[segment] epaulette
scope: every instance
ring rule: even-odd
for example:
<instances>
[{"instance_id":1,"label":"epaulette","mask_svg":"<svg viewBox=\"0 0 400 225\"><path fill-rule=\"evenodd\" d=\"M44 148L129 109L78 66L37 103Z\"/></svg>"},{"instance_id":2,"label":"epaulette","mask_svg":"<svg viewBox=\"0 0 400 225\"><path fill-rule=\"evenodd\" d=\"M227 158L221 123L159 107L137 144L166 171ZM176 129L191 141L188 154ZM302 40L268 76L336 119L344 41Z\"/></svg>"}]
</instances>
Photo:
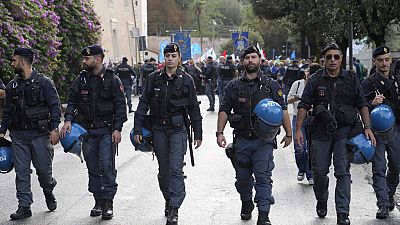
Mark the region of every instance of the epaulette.
<instances>
[{"instance_id":1,"label":"epaulette","mask_svg":"<svg viewBox=\"0 0 400 225\"><path fill-rule=\"evenodd\" d=\"M84 76L88 74L88 71L84 70L82 70L79 74L79 75L83 75Z\"/></svg>"}]
</instances>

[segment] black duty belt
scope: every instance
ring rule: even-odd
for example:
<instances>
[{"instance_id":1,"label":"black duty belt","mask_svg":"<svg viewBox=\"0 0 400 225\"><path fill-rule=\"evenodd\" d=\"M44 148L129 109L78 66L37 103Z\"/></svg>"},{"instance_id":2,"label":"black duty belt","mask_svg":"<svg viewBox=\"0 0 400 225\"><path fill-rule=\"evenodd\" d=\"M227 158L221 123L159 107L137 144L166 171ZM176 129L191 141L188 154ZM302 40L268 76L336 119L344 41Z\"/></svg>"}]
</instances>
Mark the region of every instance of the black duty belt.
<instances>
[{"instance_id":1,"label":"black duty belt","mask_svg":"<svg viewBox=\"0 0 400 225\"><path fill-rule=\"evenodd\" d=\"M171 124L171 118L163 118L158 120L159 125L164 126L170 126Z\"/></svg>"},{"instance_id":2,"label":"black duty belt","mask_svg":"<svg viewBox=\"0 0 400 225\"><path fill-rule=\"evenodd\" d=\"M246 138L244 139L252 140L259 139L259 137L255 134L253 130L244 130L236 131L235 129L234 134L237 135L239 137Z\"/></svg>"},{"instance_id":3,"label":"black duty belt","mask_svg":"<svg viewBox=\"0 0 400 225\"><path fill-rule=\"evenodd\" d=\"M87 128L92 129L102 128L106 127L110 127L111 125L111 121L95 121L91 122L83 122L81 125Z\"/></svg>"}]
</instances>

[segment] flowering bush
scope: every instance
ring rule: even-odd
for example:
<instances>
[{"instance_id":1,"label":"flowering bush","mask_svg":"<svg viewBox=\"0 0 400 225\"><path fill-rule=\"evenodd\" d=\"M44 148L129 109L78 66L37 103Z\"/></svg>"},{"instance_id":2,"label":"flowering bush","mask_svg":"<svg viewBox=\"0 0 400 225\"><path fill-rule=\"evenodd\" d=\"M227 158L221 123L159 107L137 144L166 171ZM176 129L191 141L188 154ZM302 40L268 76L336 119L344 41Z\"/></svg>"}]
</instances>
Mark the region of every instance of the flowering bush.
<instances>
[{"instance_id":1,"label":"flowering bush","mask_svg":"<svg viewBox=\"0 0 400 225\"><path fill-rule=\"evenodd\" d=\"M60 93L60 97L64 99L68 90L69 83L76 75L80 69L80 52L85 46L100 42L101 29L99 21L93 9L92 0L15 0L11 1L7 0L0 0L0 68L1 78L6 81L12 78L14 74L10 64L13 52L16 47L31 47L35 53L35 58L34 67L39 71L44 73L53 79Z\"/></svg>"}]
</instances>

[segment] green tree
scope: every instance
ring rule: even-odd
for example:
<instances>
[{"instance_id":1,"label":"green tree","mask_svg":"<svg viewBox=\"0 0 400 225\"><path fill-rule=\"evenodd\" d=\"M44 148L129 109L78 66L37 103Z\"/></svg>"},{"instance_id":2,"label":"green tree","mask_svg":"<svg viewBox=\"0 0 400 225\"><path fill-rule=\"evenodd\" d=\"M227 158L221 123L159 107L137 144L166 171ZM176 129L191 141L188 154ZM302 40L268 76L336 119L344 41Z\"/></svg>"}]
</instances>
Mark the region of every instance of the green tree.
<instances>
[{"instance_id":1,"label":"green tree","mask_svg":"<svg viewBox=\"0 0 400 225\"><path fill-rule=\"evenodd\" d=\"M44 73L53 79L58 89L61 98L65 99L69 85L69 81L73 79L79 71L81 59L80 52L83 47L100 42L100 24L93 10L92 0L31 0L27 1L23 0L0 0L0 70L1 78L8 82L14 75L13 70L10 65L10 61L12 57L14 49L19 46L32 48L35 53L35 58L34 67L39 71Z\"/></svg>"},{"instance_id":2,"label":"green tree","mask_svg":"<svg viewBox=\"0 0 400 225\"><path fill-rule=\"evenodd\" d=\"M352 3L352 9L356 15L357 21L357 26L362 26L365 30L369 38L374 42L377 47L386 43L386 32L389 27L394 24L398 24L400 21L400 13L399 9L400 5L400 0L386 0L382 1L368 0L353 0Z\"/></svg>"},{"instance_id":3,"label":"green tree","mask_svg":"<svg viewBox=\"0 0 400 225\"><path fill-rule=\"evenodd\" d=\"M59 58L60 60L60 68L54 72L54 81L58 88L60 96L64 99L68 92L69 84L81 70L81 50L86 46L98 43L100 42L101 28L100 23L93 9L92 1L88 0L78 0L66 2L65 0L55 0L53 3L54 11L60 18L60 20L58 37L62 40L61 42Z\"/></svg>"},{"instance_id":4,"label":"green tree","mask_svg":"<svg viewBox=\"0 0 400 225\"><path fill-rule=\"evenodd\" d=\"M13 70L10 66L10 62L13 52L16 47L33 47L35 54L35 68L47 74L51 77L54 71L59 68L58 63L59 63L58 56L60 43L60 39L57 37L59 20L60 18L48 7L47 2L37 0L29 1L15 0L13 1L0 1L1 17L1 24L0 31L2 38L0 45L0 71L3 79L8 80L14 76Z\"/></svg>"}]
</instances>

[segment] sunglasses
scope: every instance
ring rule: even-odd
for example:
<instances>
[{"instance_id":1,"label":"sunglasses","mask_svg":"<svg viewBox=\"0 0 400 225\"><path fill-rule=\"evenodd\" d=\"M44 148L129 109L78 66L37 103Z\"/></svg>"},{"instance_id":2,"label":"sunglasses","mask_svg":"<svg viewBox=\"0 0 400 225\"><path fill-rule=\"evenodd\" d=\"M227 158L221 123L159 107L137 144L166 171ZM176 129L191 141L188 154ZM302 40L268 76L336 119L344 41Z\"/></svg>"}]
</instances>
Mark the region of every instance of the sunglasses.
<instances>
[{"instance_id":1,"label":"sunglasses","mask_svg":"<svg viewBox=\"0 0 400 225\"><path fill-rule=\"evenodd\" d=\"M327 55L324 57L328 60L331 60L333 57L335 60L339 60L341 56L342 55L336 54L332 55Z\"/></svg>"}]
</instances>

